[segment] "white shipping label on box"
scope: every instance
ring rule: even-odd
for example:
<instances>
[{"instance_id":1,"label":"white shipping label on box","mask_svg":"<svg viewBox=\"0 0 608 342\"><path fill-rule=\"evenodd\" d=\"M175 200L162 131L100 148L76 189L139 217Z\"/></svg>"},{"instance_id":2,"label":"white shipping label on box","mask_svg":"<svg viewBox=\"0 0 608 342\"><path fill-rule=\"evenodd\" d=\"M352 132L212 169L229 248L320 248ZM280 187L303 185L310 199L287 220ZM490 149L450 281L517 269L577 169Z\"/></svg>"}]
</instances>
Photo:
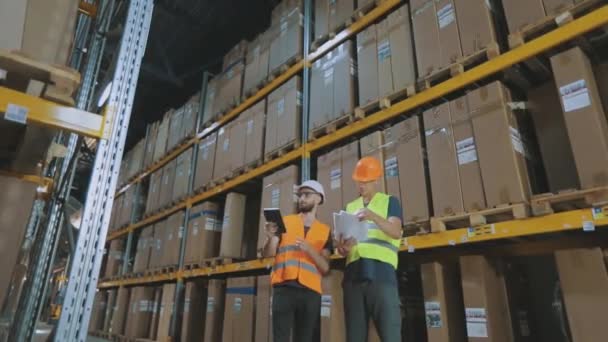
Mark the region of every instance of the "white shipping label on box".
<instances>
[{"instance_id":1,"label":"white shipping label on box","mask_svg":"<svg viewBox=\"0 0 608 342\"><path fill-rule=\"evenodd\" d=\"M442 29L455 21L455 12L452 3L449 3L446 5L438 11L437 12L437 16L440 30L441 29Z\"/></svg>"},{"instance_id":2,"label":"white shipping label on box","mask_svg":"<svg viewBox=\"0 0 608 342\"><path fill-rule=\"evenodd\" d=\"M333 82L333 75L334 71L333 68L330 68L324 71L324 85L327 85Z\"/></svg>"},{"instance_id":3,"label":"white shipping label on box","mask_svg":"<svg viewBox=\"0 0 608 342\"><path fill-rule=\"evenodd\" d=\"M192 231L192 235L194 236L198 235L199 229L199 225L198 221L193 223Z\"/></svg>"},{"instance_id":4,"label":"white shipping label on box","mask_svg":"<svg viewBox=\"0 0 608 342\"><path fill-rule=\"evenodd\" d=\"M280 204L280 189L278 188L274 188L276 189L272 189L271 194L271 207L277 208Z\"/></svg>"},{"instance_id":5,"label":"white shipping label on box","mask_svg":"<svg viewBox=\"0 0 608 342\"><path fill-rule=\"evenodd\" d=\"M586 86L586 81L583 79L579 80L563 86L559 88L565 113L566 112L569 112L584 108L590 105L591 102L588 90Z\"/></svg>"},{"instance_id":6,"label":"white shipping label on box","mask_svg":"<svg viewBox=\"0 0 608 342\"><path fill-rule=\"evenodd\" d=\"M208 297L207 302L207 313L213 313L215 308L215 298L213 297Z\"/></svg>"},{"instance_id":7,"label":"white shipping label on box","mask_svg":"<svg viewBox=\"0 0 608 342\"><path fill-rule=\"evenodd\" d=\"M475 144L474 139L475 138L471 137L458 141L456 144L457 149L457 153L459 165L464 165L478 160L476 148Z\"/></svg>"},{"instance_id":8,"label":"white shipping label on box","mask_svg":"<svg viewBox=\"0 0 608 342\"><path fill-rule=\"evenodd\" d=\"M254 123L253 119L250 119L247 123L247 128L246 133L247 135L251 135L253 131Z\"/></svg>"},{"instance_id":9,"label":"white shipping label on box","mask_svg":"<svg viewBox=\"0 0 608 342\"><path fill-rule=\"evenodd\" d=\"M180 226L178 232L178 238L182 239L180 238L182 238L184 234L185 228L184 226Z\"/></svg>"},{"instance_id":10,"label":"white shipping label on box","mask_svg":"<svg viewBox=\"0 0 608 342\"><path fill-rule=\"evenodd\" d=\"M217 220L213 218L209 217L205 219L205 230L209 231L213 231L216 230L217 222Z\"/></svg>"},{"instance_id":11,"label":"white shipping label on box","mask_svg":"<svg viewBox=\"0 0 608 342\"><path fill-rule=\"evenodd\" d=\"M139 311L142 312L148 312L149 310L150 302L147 300L141 300L139 304Z\"/></svg>"},{"instance_id":12,"label":"white shipping label on box","mask_svg":"<svg viewBox=\"0 0 608 342\"><path fill-rule=\"evenodd\" d=\"M337 189L341 187L341 169L334 169L330 171L330 187L332 190Z\"/></svg>"},{"instance_id":13,"label":"white shipping label on box","mask_svg":"<svg viewBox=\"0 0 608 342\"><path fill-rule=\"evenodd\" d=\"M399 174L398 169L398 164L397 157L393 157L385 160L384 164L385 170L385 175L388 177L398 177Z\"/></svg>"},{"instance_id":14,"label":"white shipping label on box","mask_svg":"<svg viewBox=\"0 0 608 342\"><path fill-rule=\"evenodd\" d=\"M233 312L238 313L240 313L242 308L242 298L238 297L237 297L235 298L234 299L233 308Z\"/></svg>"},{"instance_id":15,"label":"white shipping label on box","mask_svg":"<svg viewBox=\"0 0 608 342\"><path fill-rule=\"evenodd\" d=\"M285 98L281 98L277 103L277 115L281 117L285 110Z\"/></svg>"},{"instance_id":16,"label":"white shipping label on box","mask_svg":"<svg viewBox=\"0 0 608 342\"><path fill-rule=\"evenodd\" d=\"M519 153L525 156L526 155L524 145L521 138L521 135L518 130L512 127L510 127L510 132L512 145L515 150Z\"/></svg>"},{"instance_id":17,"label":"white shipping label on box","mask_svg":"<svg viewBox=\"0 0 608 342\"><path fill-rule=\"evenodd\" d=\"M321 317L331 317L331 313L332 297L331 295L323 295L322 297L321 310Z\"/></svg>"},{"instance_id":18,"label":"white shipping label on box","mask_svg":"<svg viewBox=\"0 0 608 342\"><path fill-rule=\"evenodd\" d=\"M303 104L303 96L302 92L298 91L297 90L296 99L296 105L298 106L302 106Z\"/></svg>"},{"instance_id":19,"label":"white shipping label on box","mask_svg":"<svg viewBox=\"0 0 608 342\"><path fill-rule=\"evenodd\" d=\"M9 103L6 110L5 114L5 118L6 120L15 122L26 125L27 121L28 109L25 107Z\"/></svg>"},{"instance_id":20,"label":"white shipping label on box","mask_svg":"<svg viewBox=\"0 0 608 342\"><path fill-rule=\"evenodd\" d=\"M391 48L389 40L388 39L379 43L377 48L378 54L378 61L381 62L388 58L390 58L391 54Z\"/></svg>"},{"instance_id":21,"label":"white shipping label on box","mask_svg":"<svg viewBox=\"0 0 608 342\"><path fill-rule=\"evenodd\" d=\"M224 230L224 226L227 229L230 225L230 217L229 215L225 215L223 218L222 226L222 230Z\"/></svg>"},{"instance_id":22,"label":"white shipping label on box","mask_svg":"<svg viewBox=\"0 0 608 342\"><path fill-rule=\"evenodd\" d=\"M189 298L185 298L184 304L184 308L183 312L186 313L188 313L190 309L190 307L191 299Z\"/></svg>"},{"instance_id":23,"label":"white shipping label on box","mask_svg":"<svg viewBox=\"0 0 608 342\"><path fill-rule=\"evenodd\" d=\"M519 310L518 313L520 332L522 336L526 337L530 336L530 330L528 316L528 312L524 310Z\"/></svg>"},{"instance_id":24,"label":"white shipping label on box","mask_svg":"<svg viewBox=\"0 0 608 342\"><path fill-rule=\"evenodd\" d=\"M488 337L487 322L487 317L485 308L465 308L465 312L467 332L468 337L486 338Z\"/></svg>"},{"instance_id":25,"label":"white shipping label on box","mask_svg":"<svg viewBox=\"0 0 608 342\"><path fill-rule=\"evenodd\" d=\"M223 143L223 151L227 151L229 149L230 141L229 139L225 139Z\"/></svg>"},{"instance_id":26,"label":"white shipping label on box","mask_svg":"<svg viewBox=\"0 0 608 342\"><path fill-rule=\"evenodd\" d=\"M426 301L425 304L425 309L426 323L428 328L441 328L442 326L441 312L440 303L435 301Z\"/></svg>"}]
</instances>

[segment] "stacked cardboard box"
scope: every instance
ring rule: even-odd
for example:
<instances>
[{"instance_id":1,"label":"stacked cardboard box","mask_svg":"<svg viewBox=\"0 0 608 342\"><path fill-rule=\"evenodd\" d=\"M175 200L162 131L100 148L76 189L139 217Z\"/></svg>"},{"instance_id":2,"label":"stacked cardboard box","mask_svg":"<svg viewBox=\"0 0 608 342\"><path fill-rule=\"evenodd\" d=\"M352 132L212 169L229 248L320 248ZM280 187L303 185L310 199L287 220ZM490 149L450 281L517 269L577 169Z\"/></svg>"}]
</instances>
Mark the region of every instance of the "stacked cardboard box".
<instances>
[{"instance_id":1,"label":"stacked cardboard box","mask_svg":"<svg viewBox=\"0 0 608 342\"><path fill-rule=\"evenodd\" d=\"M315 18L314 23L314 40L321 40L328 37L330 32L335 32L349 22L355 9L355 0L317 0L315 3L314 14Z\"/></svg>"},{"instance_id":2,"label":"stacked cardboard box","mask_svg":"<svg viewBox=\"0 0 608 342\"><path fill-rule=\"evenodd\" d=\"M219 246L221 238L221 223L218 219L219 211L219 207L216 203L208 202L204 202L191 208L189 218L184 263L189 264L198 263L205 259L211 258L217 256L219 252Z\"/></svg>"},{"instance_id":3,"label":"stacked cardboard box","mask_svg":"<svg viewBox=\"0 0 608 342\"><path fill-rule=\"evenodd\" d=\"M175 301L174 303L175 296L176 284L172 283L163 285L162 296L159 313L159 319L156 337L157 341L170 341L170 325L171 319L175 312Z\"/></svg>"},{"instance_id":4,"label":"stacked cardboard box","mask_svg":"<svg viewBox=\"0 0 608 342\"><path fill-rule=\"evenodd\" d=\"M154 152L155 146L160 124L159 122L155 122L148 125L147 128L146 142L144 150L144 155L143 168L145 169L150 167L154 162Z\"/></svg>"},{"instance_id":5,"label":"stacked cardboard box","mask_svg":"<svg viewBox=\"0 0 608 342\"><path fill-rule=\"evenodd\" d=\"M481 256L467 256L460 258L460 263L465 313L465 319L467 331L468 341L472 342L483 341L514 341L504 275L502 271L500 262Z\"/></svg>"},{"instance_id":6,"label":"stacked cardboard box","mask_svg":"<svg viewBox=\"0 0 608 342\"><path fill-rule=\"evenodd\" d=\"M170 266L177 265L179 261L179 252L182 238L184 233L185 211L180 211L168 217L166 222L165 233L165 237L163 243L163 252L161 266Z\"/></svg>"},{"instance_id":7,"label":"stacked cardboard box","mask_svg":"<svg viewBox=\"0 0 608 342\"><path fill-rule=\"evenodd\" d=\"M461 342L466 341L467 336L465 331L464 308L458 266L456 263L443 262L435 262L421 265L421 273L424 295L428 342Z\"/></svg>"},{"instance_id":8,"label":"stacked cardboard box","mask_svg":"<svg viewBox=\"0 0 608 342\"><path fill-rule=\"evenodd\" d=\"M551 57L551 62L557 87L561 100L562 110L564 114L566 128L568 133L581 188L585 189L608 185L608 125L605 112L591 64L587 56L579 47L576 47Z\"/></svg>"},{"instance_id":9,"label":"stacked cardboard box","mask_svg":"<svg viewBox=\"0 0 608 342\"><path fill-rule=\"evenodd\" d=\"M302 107L302 84L300 76L295 76L268 95L268 105L266 121L266 131L264 149L266 156L280 149L300 141L300 134Z\"/></svg>"},{"instance_id":10,"label":"stacked cardboard box","mask_svg":"<svg viewBox=\"0 0 608 342\"><path fill-rule=\"evenodd\" d=\"M160 185L159 192L158 207L162 208L170 205L173 199L173 187L175 180L175 174L177 161L174 159L171 161L162 168L162 177Z\"/></svg>"},{"instance_id":11,"label":"stacked cardboard box","mask_svg":"<svg viewBox=\"0 0 608 342\"><path fill-rule=\"evenodd\" d=\"M225 280L212 279L209 280L204 329L204 342L215 342L222 341L222 331L224 319L224 306L226 291L226 284Z\"/></svg>"},{"instance_id":12,"label":"stacked cardboard box","mask_svg":"<svg viewBox=\"0 0 608 342\"><path fill-rule=\"evenodd\" d=\"M219 256L231 258L243 258L242 251L244 232L246 224L245 221L245 216L247 196L237 193L229 193L226 198L226 203L224 209L224 214L222 224L221 238Z\"/></svg>"},{"instance_id":13,"label":"stacked cardboard box","mask_svg":"<svg viewBox=\"0 0 608 342\"><path fill-rule=\"evenodd\" d=\"M364 105L379 98L384 97L414 84L416 80L416 74L414 58L413 43L409 15L409 7L407 3L389 15L389 17L375 25L371 25L357 36L358 72L359 76L359 104Z\"/></svg>"},{"instance_id":14,"label":"stacked cardboard box","mask_svg":"<svg viewBox=\"0 0 608 342\"><path fill-rule=\"evenodd\" d=\"M298 185L299 175L299 168L293 165L266 176L263 180L263 184L261 209L259 215L259 225L257 245L258 256L262 249L266 238L264 225L265 221L263 213L263 208L280 208L282 215L290 215L294 213L296 208L293 192L294 186Z\"/></svg>"},{"instance_id":15,"label":"stacked cardboard box","mask_svg":"<svg viewBox=\"0 0 608 342\"><path fill-rule=\"evenodd\" d=\"M175 176L172 193L172 200L177 201L185 197L189 194L189 190L192 165L193 152L193 148L189 148L181 154L176 158L176 167Z\"/></svg>"},{"instance_id":16,"label":"stacked cardboard box","mask_svg":"<svg viewBox=\"0 0 608 342\"><path fill-rule=\"evenodd\" d=\"M103 326L102 330L105 332L110 332L110 328L112 321L116 304L117 298L118 289L114 288L107 291L107 300L105 313L104 315Z\"/></svg>"},{"instance_id":17,"label":"stacked cardboard box","mask_svg":"<svg viewBox=\"0 0 608 342\"><path fill-rule=\"evenodd\" d=\"M204 282L200 280L195 280L185 284L184 304L183 311L181 333L181 342L198 342L202 340L204 331L200 324L205 316L206 301L206 287Z\"/></svg>"},{"instance_id":18,"label":"stacked cardboard box","mask_svg":"<svg viewBox=\"0 0 608 342\"><path fill-rule=\"evenodd\" d=\"M110 241L110 246L108 252L107 262L105 270L105 278L113 277L122 273L123 260L125 249L125 241L122 239L118 239Z\"/></svg>"},{"instance_id":19,"label":"stacked cardboard box","mask_svg":"<svg viewBox=\"0 0 608 342\"><path fill-rule=\"evenodd\" d=\"M244 148L244 159L241 166L249 166L262 161L264 153L264 136L266 124L266 101L262 100L241 114L239 119L243 121L245 139Z\"/></svg>"},{"instance_id":20,"label":"stacked cardboard box","mask_svg":"<svg viewBox=\"0 0 608 342\"><path fill-rule=\"evenodd\" d=\"M267 79L268 75L270 50L270 36L269 32L263 32L252 41L248 45L247 51L245 72L243 89L244 93L251 92L255 90Z\"/></svg>"},{"instance_id":21,"label":"stacked cardboard box","mask_svg":"<svg viewBox=\"0 0 608 342\"><path fill-rule=\"evenodd\" d=\"M256 277L244 277L240 278L228 278L227 282L222 341L225 342L243 342L248 341L252 342L255 336L254 331L255 313Z\"/></svg>"},{"instance_id":22,"label":"stacked cardboard box","mask_svg":"<svg viewBox=\"0 0 608 342\"><path fill-rule=\"evenodd\" d=\"M183 105L183 116L181 124L180 134L180 138L179 140L183 141L191 138L195 135L197 128L197 123L199 115L200 109L200 92L191 97L187 103Z\"/></svg>"},{"instance_id":23,"label":"stacked cardboard box","mask_svg":"<svg viewBox=\"0 0 608 342\"><path fill-rule=\"evenodd\" d=\"M559 278L573 341L601 341L605 339L605 332L604 328L608 323L608 317L603 313L608 303L608 275L606 261L607 251L598 248L583 249L561 250L555 253Z\"/></svg>"},{"instance_id":24,"label":"stacked cardboard box","mask_svg":"<svg viewBox=\"0 0 608 342\"><path fill-rule=\"evenodd\" d=\"M209 183L213 179L213 175L216 149L217 133L215 132L201 140L198 147L197 165L194 177L194 190L198 190Z\"/></svg>"},{"instance_id":25,"label":"stacked cardboard box","mask_svg":"<svg viewBox=\"0 0 608 342\"><path fill-rule=\"evenodd\" d=\"M176 108L171 114L169 122L169 128L167 140L167 144L166 148L167 152L171 151L178 146L181 138L180 136L181 134L182 122L184 115L184 108Z\"/></svg>"},{"instance_id":26,"label":"stacked cardboard box","mask_svg":"<svg viewBox=\"0 0 608 342\"><path fill-rule=\"evenodd\" d=\"M169 130L170 120L172 111L169 111L164 114L162 121L160 123L158 130L154 152L153 160L156 161L160 160L166 153L167 149Z\"/></svg>"},{"instance_id":27,"label":"stacked cardboard box","mask_svg":"<svg viewBox=\"0 0 608 342\"><path fill-rule=\"evenodd\" d=\"M108 291L96 291L95 297L93 305L93 309L91 311L90 321L88 329L89 332L103 331L104 320L107 307Z\"/></svg>"},{"instance_id":28,"label":"stacked cardboard box","mask_svg":"<svg viewBox=\"0 0 608 342\"><path fill-rule=\"evenodd\" d=\"M452 0L431 1L427 0L416 0L411 2L411 9L419 77L425 77L457 61L464 56L469 56L479 51L489 48L497 49L497 35L495 25L495 9L490 1L476 0L472 1Z\"/></svg>"},{"instance_id":29,"label":"stacked cardboard box","mask_svg":"<svg viewBox=\"0 0 608 342\"><path fill-rule=\"evenodd\" d=\"M342 290L343 271L331 270L329 274L322 278L322 284L321 323L321 342L345 341L345 327L344 308Z\"/></svg>"},{"instance_id":30,"label":"stacked cardboard box","mask_svg":"<svg viewBox=\"0 0 608 342\"><path fill-rule=\"evenodd\" d=\"M219 77L216 77L209 80L207 84L207 88L206 90L203 111L203 116L201 122L202 126L207 126L213 119L216 113L215 109L216 107L216 98L218 90L219 84Z\"/></svg>"},{"instance_id":31,"label":"stacked cardboard box","mask_svg":"<svg viewBox=\"0 0 608 342\"><path fill-rule=\"evenodd\" d=\"M154 269L163 266L163 253L165 246L165 234L167 222L166 220L158 221L154 226L154 232L150 254L149 263L149 269Z\"/></svg>"},{"instance_id":32,"label":"stacked cardboard box","mask_svg":"<svg viewBox=\"0 0 608 342\"><path fill-rule=\"evenodd\" d=\"M270 281L270 276L266 275L267 276L258 276L256 280L257 284L255 310L255 342L273 342L272 327L272 307L271 303L272 293L272 287Z\"/></svg>"},{"instance_id":33,"label":"stacked cardboard box","mask_svg":"<svg viewBox=\"0 0 608 342\"><path fill-rule=\"evenodd\" d=\"M220 128L217 133L217 140L215 148L215 160L213 166L213 180L219 180L227 176L231 169L232 162L231 153L233 148L232 145L230 130L235 126L235 121L232 121L225 126Z\"/></svg>"},{"instance_id":34,"label":"stacked cardboard box","mask_svg":"<svg viewBox=\"0 0 608 342\"><path fill-rule=\"evenodd\" d=\"M150 254L153 247L154 233L154 226L150 226L143 229L140 233L136 248L135 257L133 264L133 272L142 272L148 269L149 265Z\"/></svg>"},{"instance_id":35,"label":"stacked cardboard box","mask_svg":"<svg viewBox=\"0 0 608 342\"><path fill-rule=\"evenodd\" d=\"M125 331L125 326L129 305L130 289L125 287L120 287L118 290L114 307L112 317L108 331L112 334L117 335L123 335Z\"/></svg>"},{"instance_id":36,"label":"stacked cardboard box","mask_svg":"<svg viewBox=\"0 0 608 342\"><path fill-rule=\"evenodd\" d=\"M160 195L160 191L162 179L162 169L159 169L151 174L149 180L149 184L147 196L146 209L146 213L150 214L156 211L159 207Z\"/></svg>"},{"instance_id":37,"label":"stacked cardboard box","mask_svg":"<svg viewBox=\"0 0 608 342\"><path fill-rule=\"evenodd\" d=\"M271 26L269 30L270 41L269 69L270 73L276 73L285 64L296 57L301 57L303 53L303 8L301 0L284 0L274 8L272 15Z\"/></svg>"},{"instance_id":38,"label":"stacked cardboard box","mask_svg":"<svg viewBox=\"0 0 608 342\"><path fill-rule=\"evenodd\" d=\"M361 155L361 157L371 157L375 158L380 161L381 165L385 165L385 153L383 148L384 144L384 137L382 131L377 131L363 137L359 140L359 144ZM384 177L377 182L379 186L378 190L385 193L387 192L386 187L386 183Z\"/></svg>"},{"instance_id":39,"label":"stacked cardboard box","mask_svg":"<svg viewBox=\"0 0 608 342\"><path fill-rule=\"evenodd\" d=\"M151 308L150 329L149 328L148 338L152 340L156 340L157 333L160 315L160 311L162 300L162 293L163 287L156 287L154 290L154 297Z\"/></svg>"},{"instance_id":40,"label":"stacked cardboard box","mask_svg":"<svg viewBox=\"0 0 608 342\"><path fill-rule=\"evenodd\" d=\"M154 288L150 287L140 287L131 288L131 292L128 317L125 331L125 335L129 338L146 338L149 334L150 322L152 314L154 295Z\"/></svg>"},{"instance_id":41,"label":"stacked cardboard box","mask_svg":"<svg viewBox=\"0 0 608 342\"><path fill-rule=\"evenodd\" d=\"M545 17L559 14L568 8L567 7L578 1L570 0L537 0L533 1L517 0L503 0L502 2L510 34L511 33L515 33L530 26L541 22Z\"/></svg>"},{"instance_id":42,"label":"stacked cardboard box","mask_svg":"<svg viewBox=\"0 0 608 342\"><path fill-rule=\"evenodd\" d=\"M311 77L310 122L310 129L314 130L338 118L352 113L355 105L355 86L357 65L354 60L353 43L350 41L346 41L335 49L315 62L312 68Z\"/></svg>"}]
</instances>

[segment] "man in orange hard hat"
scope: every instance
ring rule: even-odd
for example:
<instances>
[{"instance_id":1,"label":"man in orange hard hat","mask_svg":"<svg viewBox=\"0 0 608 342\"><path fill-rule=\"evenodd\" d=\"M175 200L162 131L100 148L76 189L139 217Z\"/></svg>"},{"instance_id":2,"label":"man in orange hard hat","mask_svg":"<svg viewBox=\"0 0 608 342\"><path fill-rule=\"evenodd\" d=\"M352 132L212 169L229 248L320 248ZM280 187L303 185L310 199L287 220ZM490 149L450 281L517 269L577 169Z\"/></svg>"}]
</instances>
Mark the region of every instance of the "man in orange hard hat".
<instances>
[{"instance_id":1,"label":"man in orange hard hat","mask_svg":"<svg viewBox=\"0 0 608 342\"><path fill-rule=\"evenodd\" d=\"M364 221L368 224L367 240L359 241L338 237L338 252L347 257L343 284L344 296L344 310L346 318L347 342L366 342L368 337L368 323L372 318L382 342L401 342L401 313L396 272L398 261L398 252L402 235L402 210L398 199L378 191L379 181L383 176L383 168L381 162L372 157L363 157L357 164L352 176L358 185L360 197L349 203L346 208L347 212L358 216L359 220Z\"/></svg>"},{"instance_id":2,"label":"man in orange hard hat","mask_svg":"<svg viewBox=\"0 0 608 342\"><path fill-rule=\"evenodd\" d=\"M332 243L329 226L316 220L317 207L323 203L325 195L323 187L318 181L309 180L297 187L298 207L298 214L283 217L286 232L278 236L277 231L277 225L273 223L266 223L267 240L264 246L264 257L275 256L271 279L273 290L272 310L273 338L275 342L289 341L292 335L294 342L311 342L319 340L319 332L321 301L321 277L329 271L329 259Z\"/></svg>"}]
</instances>

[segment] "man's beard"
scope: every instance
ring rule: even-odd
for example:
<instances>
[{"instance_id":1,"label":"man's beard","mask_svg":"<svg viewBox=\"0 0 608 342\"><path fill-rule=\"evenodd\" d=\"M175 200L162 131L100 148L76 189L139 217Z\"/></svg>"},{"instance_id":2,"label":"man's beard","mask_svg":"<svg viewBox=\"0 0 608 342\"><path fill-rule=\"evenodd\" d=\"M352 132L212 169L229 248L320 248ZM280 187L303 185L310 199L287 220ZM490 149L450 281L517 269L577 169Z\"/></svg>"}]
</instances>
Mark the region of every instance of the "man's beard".
<instances>
[{"instance_id":1,"label":"man's beard","mask_svg":"<svg viewBox=\"0 0 608 342\"><path fill-rule=\"evenodd\" d=\"M314 205L309 205L298 203L298 213L310 213L314 209Z\"/></svg>"}]
</instances>

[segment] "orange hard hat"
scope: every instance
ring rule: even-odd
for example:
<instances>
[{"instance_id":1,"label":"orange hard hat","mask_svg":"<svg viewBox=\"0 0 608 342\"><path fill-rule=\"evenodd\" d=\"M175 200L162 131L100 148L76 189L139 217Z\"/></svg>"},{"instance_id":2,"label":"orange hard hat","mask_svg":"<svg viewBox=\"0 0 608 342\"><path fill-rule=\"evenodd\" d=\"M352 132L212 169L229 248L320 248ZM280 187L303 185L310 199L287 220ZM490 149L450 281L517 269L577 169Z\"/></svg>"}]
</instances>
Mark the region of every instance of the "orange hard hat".
<instances>
[{"instance_id":1,"label":"orange hard hat","mask_svg":"<svg viewBox=\"0 0 608 342\"><path fill-rule=\"evenodd\" d=\"M383 169L381 164L379 160L375 158L371 157L363 157L357 163L352 176L353 180L361 182L367 182L376 180L382 177L383 173Z\"/></svg>"}]
</instances>

